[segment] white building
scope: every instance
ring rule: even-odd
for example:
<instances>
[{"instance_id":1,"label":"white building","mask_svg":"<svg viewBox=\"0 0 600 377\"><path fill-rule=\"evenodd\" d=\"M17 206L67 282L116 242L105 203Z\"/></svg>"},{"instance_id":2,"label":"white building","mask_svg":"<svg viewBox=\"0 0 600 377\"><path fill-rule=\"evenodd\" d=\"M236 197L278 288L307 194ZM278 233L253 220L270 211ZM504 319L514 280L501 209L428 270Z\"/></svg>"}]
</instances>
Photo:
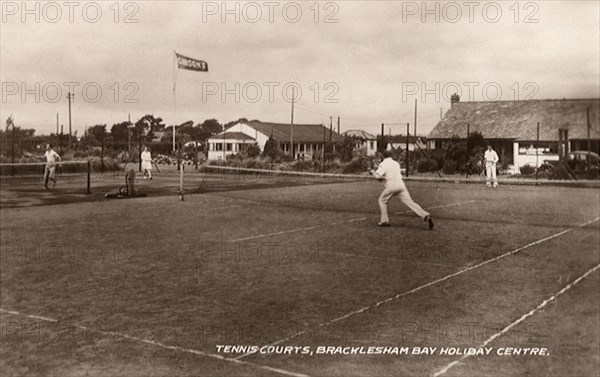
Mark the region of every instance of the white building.
<instances>
[{"instance_id":1,"label":"white building","mask_svg":"<svg viewBox=\"0 0 600 377\"><path fill-rule=\"evenodd\" d=\"M355 146L356 150L363 151L368 156L374 156L378 149L378 144L377 137L365 131L361 130L348 130L343 133L344 136L351 137L356 141Z\"/></svg>"},{"instance_id":2,"label":"white building","mask_svg":"<svg viewBox=\"0 0 600 377\"><path fill-rule=\"evenodd\" d=\"M291 124L270 123L257 121L238 122L226 130L208 139L208 160L224 160L230 155L238 154L250 145L255 145L263 152L268 139L272 137L282 151L287 154L291 153L291 143L293 140L293 150L295 157L311 158L314 153L322 151L326 145L344 142L344 137L336 132L319 124L298 124L293 126L293 135Z\"/></svg>"},{"instance_id":3,"label":"white building","mask_svg":"<svg viewBox=\"0 0 600 377\"><path fill-rule=\"evenodd\" d=\"M535 166L543 164L544 160L558 160L561 150L566 153L587 150L588 126L588 111L589 113L589 132L591 151L598 153L600 146L600 99L561 99L557 100L547 100L455 102L427 137L430 149L441 148L454 137L465 140L468 132L479 132L493 147L499 155L501 163L512 164L518 168L527 165Z\"/></svg>"}]
</instances>

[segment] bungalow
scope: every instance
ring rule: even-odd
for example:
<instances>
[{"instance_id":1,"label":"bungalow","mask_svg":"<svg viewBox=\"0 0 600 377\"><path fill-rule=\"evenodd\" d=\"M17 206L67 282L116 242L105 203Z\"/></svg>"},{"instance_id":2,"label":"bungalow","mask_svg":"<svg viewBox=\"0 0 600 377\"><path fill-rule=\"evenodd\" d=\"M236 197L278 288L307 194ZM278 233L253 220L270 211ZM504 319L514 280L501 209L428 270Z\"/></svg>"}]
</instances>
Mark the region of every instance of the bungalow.
<instances>
[{"instance_id":1,"label":"bungalow","mask_svg":"<svg viewBox=\"0 0 600 377\"><path fill-rule=\"evenodd\" d=\"M536 100L481 102L455 102L427 137L430 149L442 148L451 138L456 137L465 140L468 132L480 132L499 154L501 162L518 166L542 164L544 160L558 160L560 150L565 154L572 151L588 149L588 111L589 113L589 133L591 144L591 151L598 153L600 146L600 99L564 99L560 100Z\"/></svg>"},{"instance_id":2,"label":"bungalow","mask_svg":"<svg viewBox=\"0 0 600 377\"><path fill-rule=\"evenodd\" d=\"M327 128L320 124L295 124L292 132L292 126L288 124L273 123L256 121L238 122L219 134L215 135L208 139L208 160L226 159L228 155L238 154L250 145L256 145L262 152L269 138L273 138L283 152L289 155L292 150L290 144L293 139L293 151L296 156L300 155L310 159L314 153L322 151L328 143L343 143L344 137L336 132Z\"/></svg>"},{"instance_id":3,"label":"bungalow","mask_svg":"<svg viewBox=\"0 0 600 377\"><path fill-rule=\"evenodd\" d=\"M377 138L373 135L362 130L348 130L343 133L343 135L352 138L356 141L355 146L355 150L364 150L367 156L373 156L377 153L378 143Z\"/></svg>"},{"instance_id":4,"label":"bungalow","mask_svg":"<svg viewBox=\"0 0 600 377\"><path fill-rule=\"evenodd\" d=\"M401 148L402 150L406 149L407 139L406 135L395 135L391 136L385 136L385 141L387 144L387 149L389 150L393 148ZM425 137L417 136L408 136L408 150L411 152L416 151L423 150L427 148L426 139Z\"/></svg>"}]
</instances>

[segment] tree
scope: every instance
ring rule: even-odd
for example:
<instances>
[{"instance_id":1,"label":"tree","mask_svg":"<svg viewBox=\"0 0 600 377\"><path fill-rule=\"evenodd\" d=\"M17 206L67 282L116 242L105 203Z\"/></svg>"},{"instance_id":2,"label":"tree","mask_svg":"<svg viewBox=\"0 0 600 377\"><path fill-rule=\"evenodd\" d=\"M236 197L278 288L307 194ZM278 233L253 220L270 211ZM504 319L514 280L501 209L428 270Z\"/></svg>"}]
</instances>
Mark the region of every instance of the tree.
<instances>
[{"instance_id":1,"label":"tree","mask_svg":"<svg viewBox=\"0 0 600 377\"><path fill-rule=\"evenodd\" d=\"M468 173L475 174L479 174L483 169L483 163L482 165L483 156L487 146L487 143L480 132L475 131L475 132L469 134L467 141L468 167Z\"/></svg>"},{"instance_id":2,"label":"tree","mask_svg":"<svg viewBox=\"0 0 600 377\"><path fill-rule=\"evenodd\" d=\"M211 137L213 134L217 134L223 131L223 126L215 119L208 119L203 122L200 126L203 132L209 133Z\"/></svg>"},{"instance_id":3,"label":"tree","mask_svg":"<svg viewBox=\"0 0 600 377\"><path fill-rule=\"evenodd\" d=\"M114 124L111 128L110 134L112 139L113 144L113 148L120 150L125 150L129 148L130 137L129 135L131 123L129 121L125 121L120 123Z\"/></svg>"},{"instance_id":4,"label":"tree","mask_svg":"<svg viewBox=\"0 0 600 377\"><path fill-rule=\"evenodd\" d=\"M276 140L271 137L270 137L265 144L265 146L263 152L263 156L266 157L275 158L278 156L279 152L278 144Z\"/></svg>"},{"instance_id":5,"label":"tree","mask_svg":"<svg viewBox=\"0 0 600 377\"><path fill-rule=\"evenodd\" d=\"M109 143L109 135L106 131L106 125L95 125L86 129L85 133L81 139L81 143L83 147L95 147L102 146L102 142L106 147Z\"/></svg>"},{"instance_id":6,"label":"tree","mask_svg":"<svg viewBox=\"0 0 600 377\"><path fill-rule=\"evenodd\" d=\"M445 173L450 174L454 173L457 169L460 173L460 171L464 171L465 166L466 146L466 142L461 140L458 136L453 136L445 146L444 149L444 162L443 169Z\"/></svg>"},{"instance_id":7,"label":"tree","mask_svg":"<svg viewBox=\"0 0 600 377\"><path fill-rule=\"evenodd\" d=\"M356 139L351 137L346 136L341 144L337 144L336 150L341 160L345 162L352 160L356 144Z\"/></svg>"},{"instance_id":8,"label":"tree","mask_svg":"<svg viewBox=\"0 0 600 377\"><path fill-rule=\"evenodd\" d=\"M487 144L482 134L477 131L473 131L475 132L470 133L467 141L467 150L470 156L474 155L478 153L482 150L486 149Z\"/></svg>"},{"instance_id":9,"label":"tree","mask_svg":"<svg viewBox=\"0 0 600 377\"><path fill-rule=\"evenodd\" d=\"M13 131L15 139L17 139L29 137L33 137L35 133L35 129L25 129L14 125L14 120L11 115L6 121L5 131L3 132L0 128L0 137L9 138L13 136ZM14 127L14 131L13 130Z\"/></svg>"},{"instance_id":10,"label":"tree","mask_svg":"<svg viewBox=\"0 0 600 377\"><path fill-rule=\"evenodd\" d=\"M137 142L141 138L142 143L146 143L150 142L153 138L154 134L154 130L158 129L162 126L162 118L158 117L158 118L150 114L148 114L139 119L134 125L134 132Z\"/></svg>"}]
</instances>

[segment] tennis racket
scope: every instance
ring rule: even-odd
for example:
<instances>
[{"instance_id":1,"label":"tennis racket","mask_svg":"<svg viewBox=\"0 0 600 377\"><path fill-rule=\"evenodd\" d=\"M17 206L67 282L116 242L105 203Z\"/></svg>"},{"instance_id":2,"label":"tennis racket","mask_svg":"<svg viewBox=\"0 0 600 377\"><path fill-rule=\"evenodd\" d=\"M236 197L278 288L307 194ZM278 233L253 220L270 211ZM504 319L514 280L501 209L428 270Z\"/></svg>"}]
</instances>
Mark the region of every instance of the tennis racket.
<instances>
[{"instance_id":1,"label":"tennis racket","mask_svg":"<svg viewBox=\"0 0 600 377\"><path fill-rule=\"evenodd\" d=\"M366 157L364 157L359 160L359 165L362 170L366 171L370 171L374 169L375 167L374 161Z\"/></svg>"}]
</instances>

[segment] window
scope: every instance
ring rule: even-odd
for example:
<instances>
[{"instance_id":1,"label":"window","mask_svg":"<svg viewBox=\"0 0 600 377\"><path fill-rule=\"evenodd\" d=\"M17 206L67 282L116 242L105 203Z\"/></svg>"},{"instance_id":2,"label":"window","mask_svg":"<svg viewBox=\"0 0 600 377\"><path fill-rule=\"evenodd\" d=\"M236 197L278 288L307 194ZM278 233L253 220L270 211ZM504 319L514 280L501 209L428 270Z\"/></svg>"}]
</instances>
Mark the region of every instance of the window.
<instances>
[{"instance_id":1,"label":"window","mask_svg":"<svg viewBox=\"0 0 600 377\"><path fill-rule=\"evenodd\" d=\"M221 143L214 143L214 151L222 151L223 149L223 144Z\"/></svg>"},{"instance_id":2,"label":"window","mask_svg":"<svg viewBox=\"0 0 600 377\"><path fill-rule=\"evenodd\" d=\"M300 144L299 147L299 152L304 152L305 150L305 144Z\"/></svg>"},{"instance_id":3,"label":"window","mask_svg":"<svg viewBox=\"0 0 600 377\"><path fill-rule=\"evenodd\" d=\"M539 152L539 155L553 155L558 154L558 143L546 142L520 142L519 147L518 153L521 155L535 155Z\"/></svg>"},{"instance_id":4,"label":"window","mask_svg":"<svg viewBox=\"0 0 600 377\"><path fill-rule=\"evenodd\" d=\"M232 151L233 149L233 144L231 143L226 143L226 151Z\"/></svg>"},{"instance_id":5,"label":"window","mask_svg":"<svg viewBox=\"0 0 600 377\"><path fill-rule=\"evenodd\" d=\"M374 141L370 141L369 144L369 149L372 149L370 150L374 149Z\"/></svg>"}]
</instances>

